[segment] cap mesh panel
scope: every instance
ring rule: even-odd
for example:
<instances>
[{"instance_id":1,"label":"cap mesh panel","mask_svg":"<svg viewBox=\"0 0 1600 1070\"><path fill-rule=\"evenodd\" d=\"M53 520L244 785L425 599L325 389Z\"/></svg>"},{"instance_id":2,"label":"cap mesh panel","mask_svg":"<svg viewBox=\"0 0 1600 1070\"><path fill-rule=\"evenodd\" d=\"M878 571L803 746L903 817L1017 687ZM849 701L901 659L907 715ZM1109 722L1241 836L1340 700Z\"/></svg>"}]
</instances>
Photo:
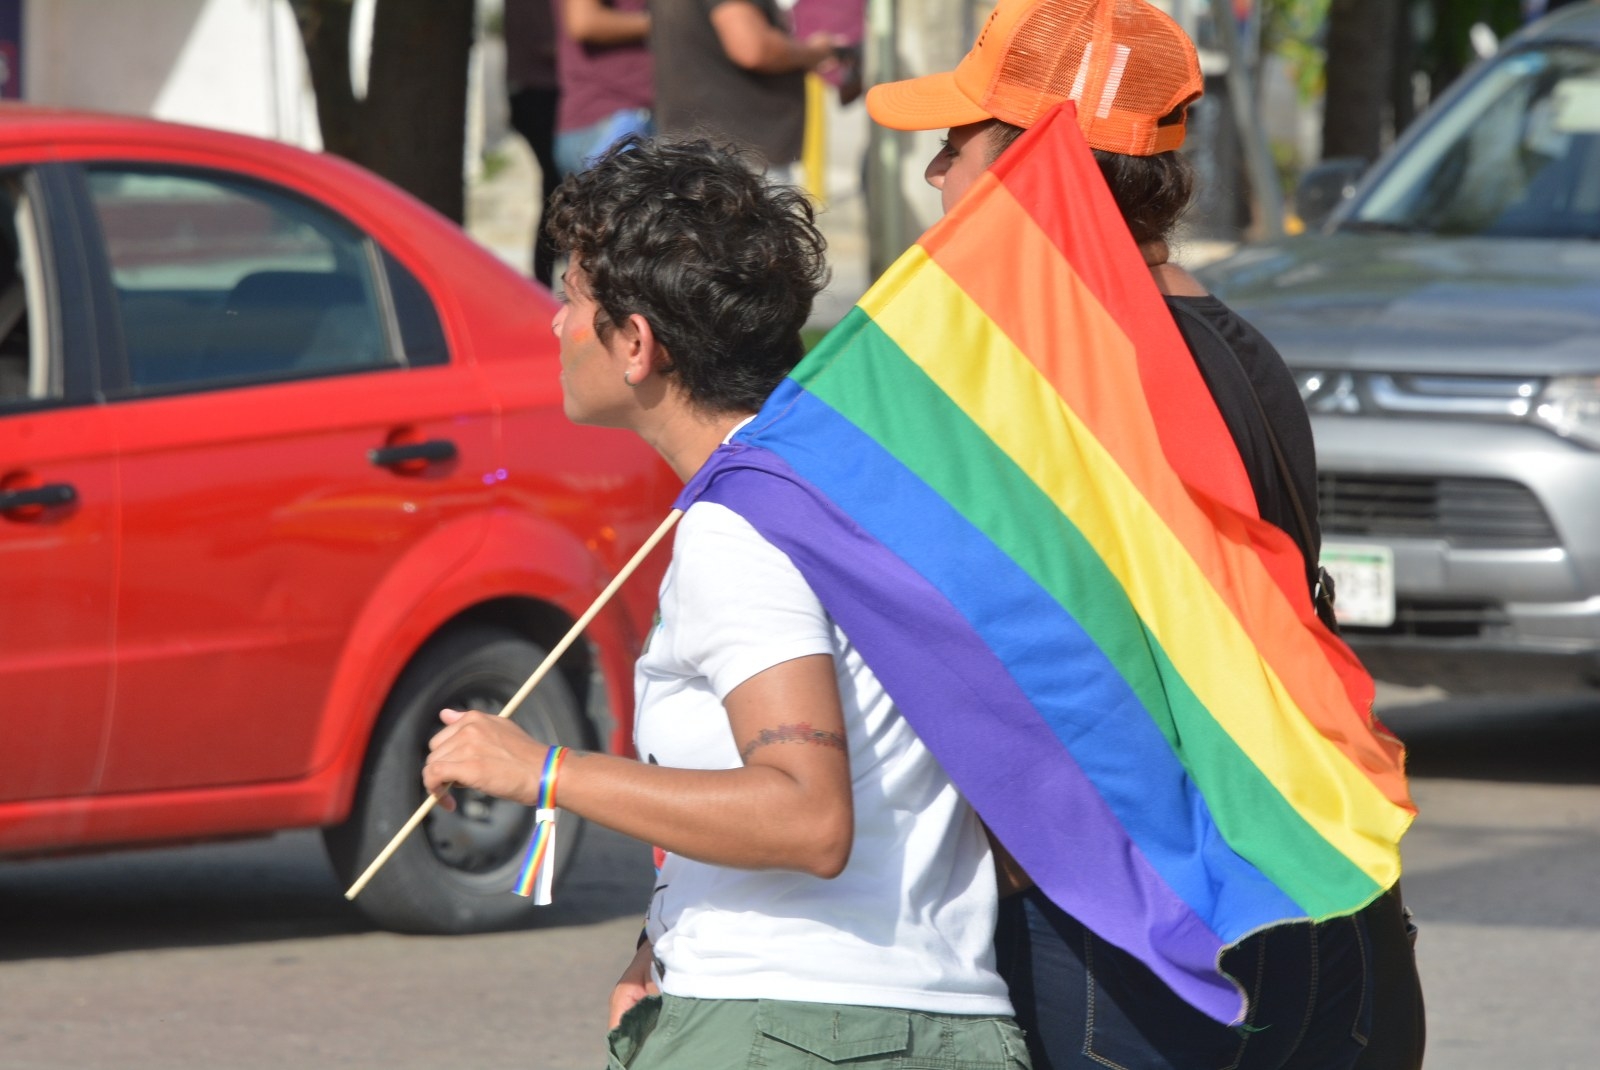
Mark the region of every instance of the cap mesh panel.
<instances>
[{"instance_id":1,"label":"cap mesh panel","mask_svg":"<svg viewBox=\"0 0 1600 1070\"><path fill-rule=\"evenodd\" d=\"M1070 99L1087 51L1091 54L1080 102L1080 120L1091 135L1091 142L1114 151L1147 151L1158 121L1200 91L1191 47L1173 22L1141 0L1043 0L1017 25L994 76L986 102L998 116L1017 125L1030 126L1060 100ZM1107 75L1114 69L1116 45L1127 48L1126 63L1116 81L1109 114L1097 119L1093 114L1102 109ZM1103 3L1113 4L1110 38L1098 53L1090 47L1103 12L1095 10Z\"/></svg>"}]
</instances>

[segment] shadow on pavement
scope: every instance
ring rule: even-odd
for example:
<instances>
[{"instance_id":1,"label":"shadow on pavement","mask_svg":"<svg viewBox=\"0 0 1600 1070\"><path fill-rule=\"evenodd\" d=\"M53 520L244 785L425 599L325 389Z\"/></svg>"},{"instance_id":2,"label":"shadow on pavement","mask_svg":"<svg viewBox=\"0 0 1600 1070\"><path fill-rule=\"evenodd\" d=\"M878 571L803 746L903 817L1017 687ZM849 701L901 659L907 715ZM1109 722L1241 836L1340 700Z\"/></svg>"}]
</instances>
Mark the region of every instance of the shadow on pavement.
<instances>
[{"instance_id":1,"label":"shadow on pavement","mask_svg":"<svg viewBox=\"0 0 1600 1070\"><path fill-rule=\"evenodd\" d=\"M29 861L0 861L0 961L97 955L121 951L212 946L350 935L376 931L355 906L345 900L315 831L298 831L258 840ZM647 848L605 830L590 827L573 871L557 886L556 903L540 912L533 928L591 924L642 912L650 887L651 873Z\"/></svg>"},{"instance_id":2,"label":"shadow on pavement","mask_svg":"<svg viewBox=\"0 0 1600 1070\"><path fill-rule=\"evenodd\" d=\"M0 961L87 956L134 950L199 947L357 935L374 931L354 905L345 901L315 832L301 831L262 840L44 860L0 862ZM1380 716L1408 746L1410 772L1414 778L1559 785L1600 785L1600 695L1458 698L1379 706ZM590 828L576 867L559 886L555 904L538 914L536 928L587 925L642 913L652 880L647 848L602 829Z\"/></svg>"},{"instance_id":3,"label":"shadow on pavement","mask_svg":"<svg viewBox=\"0 0 1600 1070\"><path fill-rule=\"evenodd\" d=\"M1534 932L1584 934L1600 929L1600 900L1589 892L1600 878L1600 768L1600 695L1577 694L1560 696L1495 696L1430 700L1409 706L1379 706L1379 714L1407 745L1412 787L1420 813L1403 843L1405 894L1422 930L1417 953L1436 971L1432 981L1448 989L1463 983L1455 972L1477 970L1487 961L1509 962L1507 977L1534 968L1519 935ZM1546 943L1552 963L1572 961Z\"/></svg>"},{"instance_id":4,"label":"shadow on pavement","mask_svg":"<svg viewBox=\"0 0 1600 1070\"><path fill-rule=\"evenodd\" d=\"M1405 742L1408 752L1408 770L1413 778L1448 778L1541 784L1600 784L1600 694L1577 694L1539 697L1497 696L1440 699L1401 706L1378 706L1379 717Z\"/></svg>"}]
</instances>

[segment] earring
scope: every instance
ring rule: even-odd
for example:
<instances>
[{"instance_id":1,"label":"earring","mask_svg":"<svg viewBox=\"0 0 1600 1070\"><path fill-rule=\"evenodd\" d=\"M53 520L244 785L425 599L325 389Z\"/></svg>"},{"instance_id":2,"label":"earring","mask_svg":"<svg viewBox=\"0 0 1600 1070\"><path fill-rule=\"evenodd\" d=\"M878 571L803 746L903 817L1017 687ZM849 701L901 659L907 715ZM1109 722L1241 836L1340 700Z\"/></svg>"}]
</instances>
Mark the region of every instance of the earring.
<instances>
[{"instance_id":1,"label":"earring","mask_svg":"<svg viewBox=\"0 0 1600 1070\"><path fill-rule=\"evenodd\" d=\"M636 385L631 376L630 371L625 371L623 377L624 382L631 387Z\"/></svg>"}]
</instances>

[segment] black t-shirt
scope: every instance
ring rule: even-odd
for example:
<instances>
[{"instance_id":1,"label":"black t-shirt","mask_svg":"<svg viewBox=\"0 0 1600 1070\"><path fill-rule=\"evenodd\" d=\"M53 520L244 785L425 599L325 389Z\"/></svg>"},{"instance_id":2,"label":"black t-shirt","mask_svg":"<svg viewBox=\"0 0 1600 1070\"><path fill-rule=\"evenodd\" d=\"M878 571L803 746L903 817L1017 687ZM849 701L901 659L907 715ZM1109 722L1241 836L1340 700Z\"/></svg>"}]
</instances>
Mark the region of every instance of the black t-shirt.
<instances>
[{"instance_id":1,"label":"black t-shirt","mask_svg":"<svg viewBox=\"0 0 1600 1070\"><path fill-rule=\"evenodd\" d=\"M728 58L710 18L712 10L726 0L650 0L651 22L650 50L654 56L656 125L663 134L699 134L736 140L759 150L769 166L784 166L800 158L804 130L805 104L804 73L760 74L741 69ZM787 22L775 0L739 0L752 3L772 26L787 31Z\"/></svg>"},{"instance_id":2,"label":"black t-shirt","mask_svg":"<svg viewBox=\"0 0 1600 1070\"><path fill-rule=\"evenodd\" d=\"M1166 296L1166 301L1238 448L1253 487L1260 516L1292 535L1305 557L1308 587L1314 584L1320 545L1318 524L1315 449L1309 418L1293 377L1277 351L1259 331L1215 297ZM1303 533L1261 417L1263 412L1272 429L1304 511L1309 532Z\"/></svg>"}]
</instances>

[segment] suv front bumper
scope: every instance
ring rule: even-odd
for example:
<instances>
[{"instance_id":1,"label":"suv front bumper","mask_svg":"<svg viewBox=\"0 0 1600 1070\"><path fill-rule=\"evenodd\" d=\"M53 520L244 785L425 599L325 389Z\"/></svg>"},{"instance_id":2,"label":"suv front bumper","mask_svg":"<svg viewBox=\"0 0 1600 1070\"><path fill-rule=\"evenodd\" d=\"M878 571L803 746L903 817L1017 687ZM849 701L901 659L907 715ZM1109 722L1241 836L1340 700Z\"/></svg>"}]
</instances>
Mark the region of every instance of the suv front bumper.
<instances>
[{"instance_id":1,"label":"suv front bumper","mask_svg":"<svg viewBox=\"0 0 1600 1070\"><path fill-rule=\"evenodd\" d=\"M1345 637L1377 678L1408 685L1433 685L1456 692L1563 690L1600 683L1600 455L1532 426L1488 422L1319 415L1313 418L1323 487L1322 534L1325 541L1386 546L1393 552L1396 621L1386 629L1346 627ZM1339 495L1348 486L1362 490L1354 504Z\"/></svg>"}]
</instances>

